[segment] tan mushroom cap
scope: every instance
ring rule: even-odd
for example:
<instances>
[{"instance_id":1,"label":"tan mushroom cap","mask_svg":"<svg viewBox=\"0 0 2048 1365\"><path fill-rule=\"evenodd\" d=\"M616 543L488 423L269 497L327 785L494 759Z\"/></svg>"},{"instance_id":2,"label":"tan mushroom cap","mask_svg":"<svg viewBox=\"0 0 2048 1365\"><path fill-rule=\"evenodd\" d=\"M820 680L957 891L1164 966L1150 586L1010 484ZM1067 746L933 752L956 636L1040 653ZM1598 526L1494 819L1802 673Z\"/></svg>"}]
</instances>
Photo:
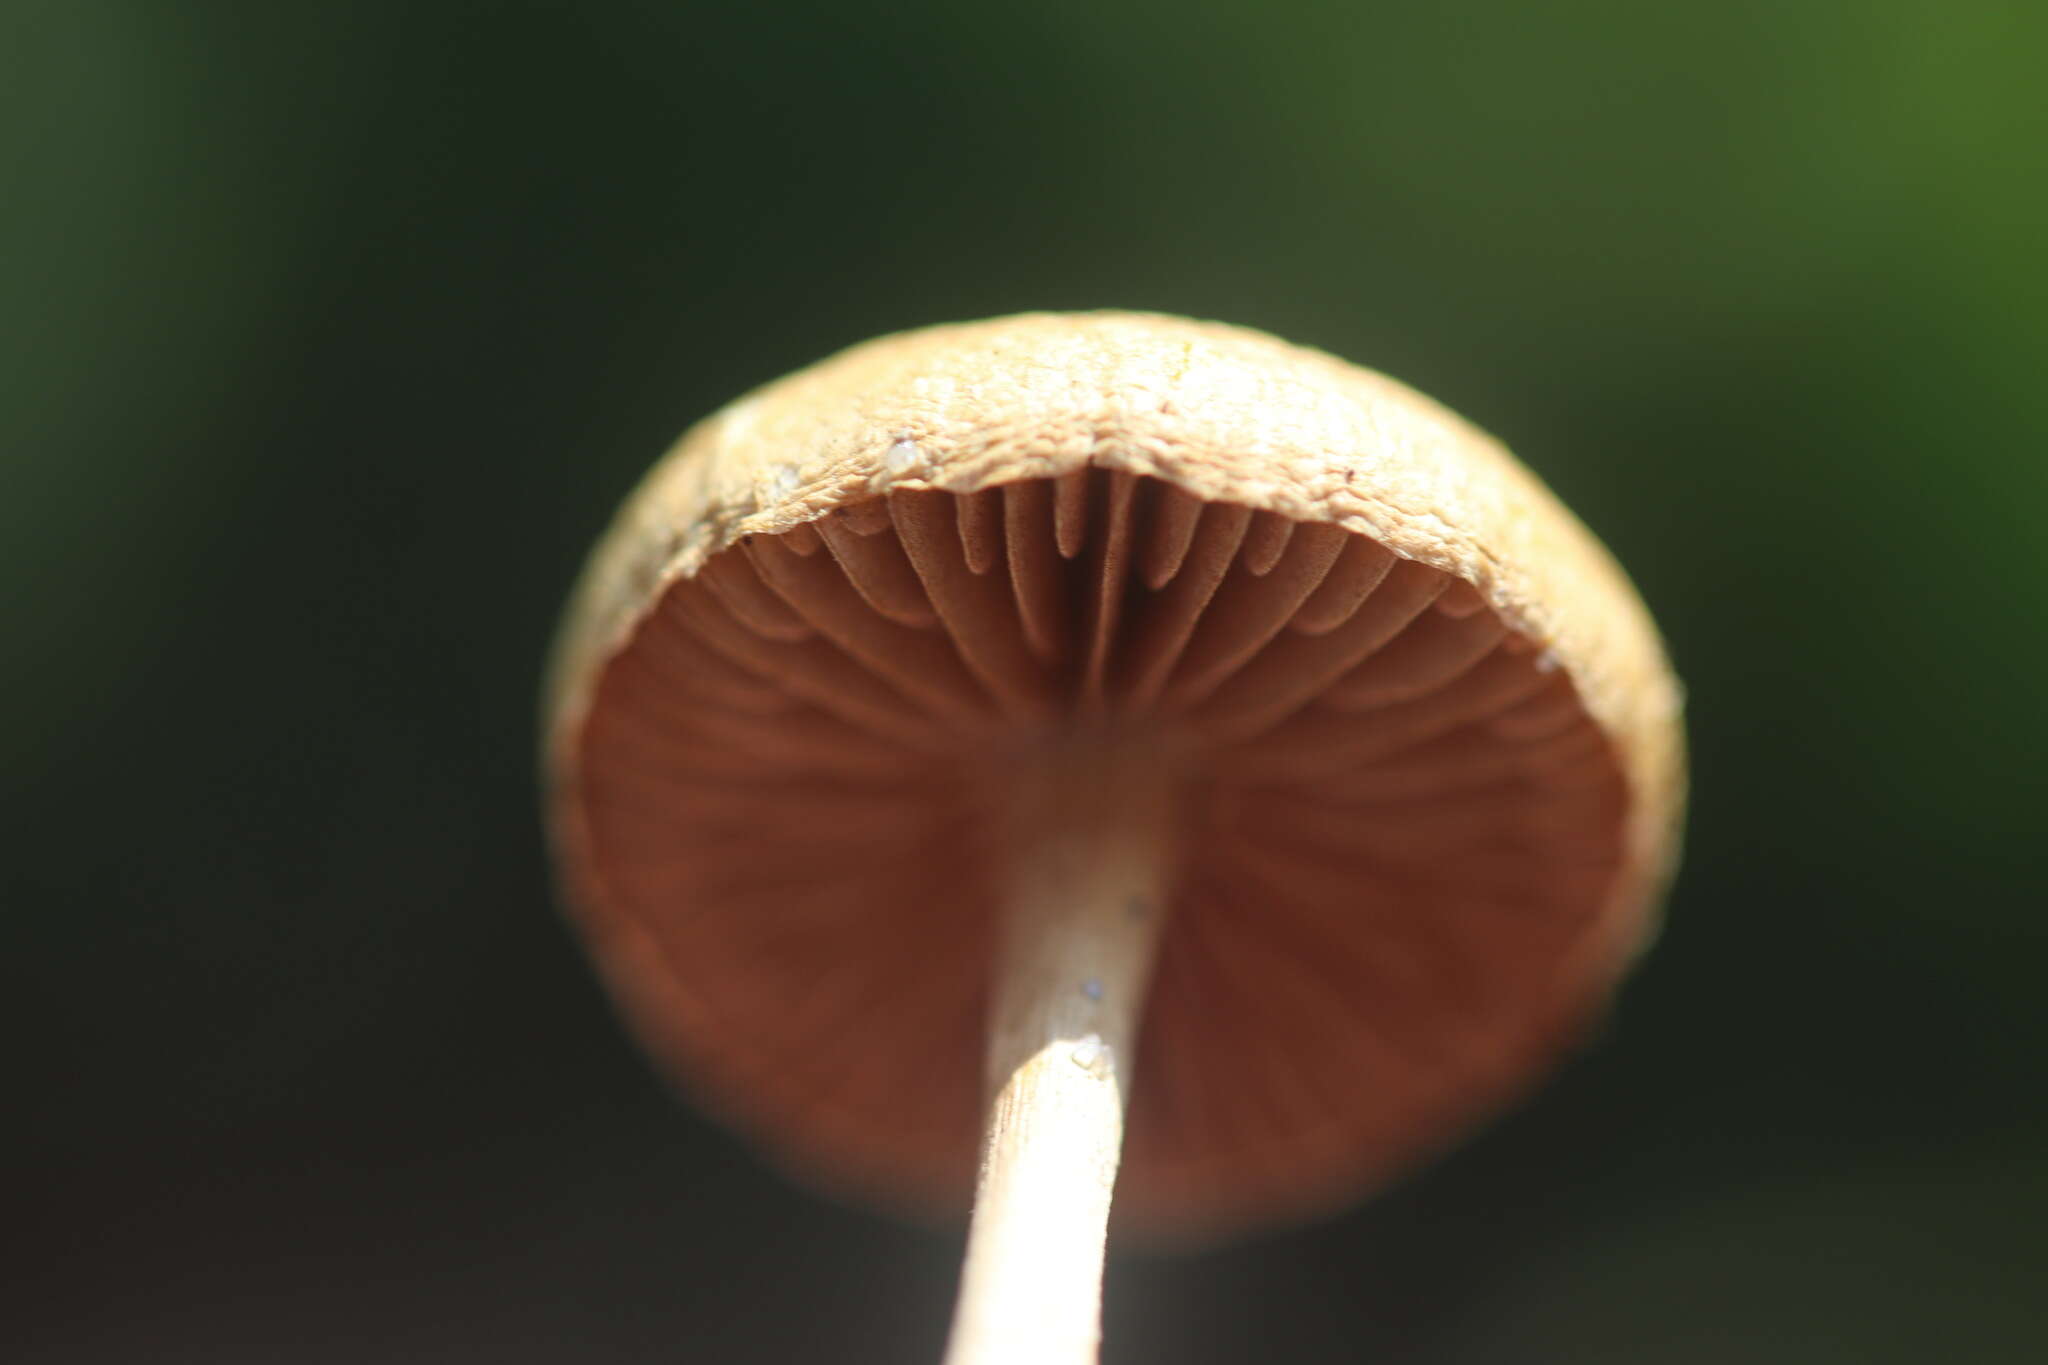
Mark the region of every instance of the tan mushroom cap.
<instances>
[{"instance_id":1,"label":"tan mushroom cap","mask_svg":"<svg viewBox=\"0 0 2048 1365\"><path fill-rule=\"evenodd\" d=\"M552 829L576 919L634 1030L702 1097L802 1174L862 1195L930 1209L964 1207L974 1184L996 853L1006 775L1047 744L1137 735L1181 775L1179 869L1145 1012L1118 1193L1118 1220L1156 1229L1209 1231L1309 1212L1381 1182L1499 1108L1572 1042L1649 936L1674 853L1684 780L1679 691L1642 603L1598 541L1491 438L1386 377L1240 329L1151 315L1028 315L893 336L862 345L749 395L691 430L629 501L584 574L558 646L546 717Z\"/></svg>"}]
</instances>

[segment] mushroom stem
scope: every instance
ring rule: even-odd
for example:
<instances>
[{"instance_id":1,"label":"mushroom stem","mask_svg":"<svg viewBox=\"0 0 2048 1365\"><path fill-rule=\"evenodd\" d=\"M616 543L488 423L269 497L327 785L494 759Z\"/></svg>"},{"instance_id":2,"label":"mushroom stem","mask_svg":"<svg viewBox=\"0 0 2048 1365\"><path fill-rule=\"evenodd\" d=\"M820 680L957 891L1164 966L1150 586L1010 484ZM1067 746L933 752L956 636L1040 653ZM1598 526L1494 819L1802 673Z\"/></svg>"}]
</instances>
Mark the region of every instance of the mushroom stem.
<instances>
[{"instance_id":1,"label":"mushroom stem","mask_svg":"<svg viewBox=\"0 0 2048 1365\"><path fill-rule=\"evenodd\" d=\"M1097 1359L1104 1246L1138 1025L1166 904L1165 881L1170 861L1169 780L1158 755L1092 743L1061 751L1021 780L992 996L987 1059L990 1098L975 1207L946 1365L1087 1365Z\"/></svg>"}]
</instances>

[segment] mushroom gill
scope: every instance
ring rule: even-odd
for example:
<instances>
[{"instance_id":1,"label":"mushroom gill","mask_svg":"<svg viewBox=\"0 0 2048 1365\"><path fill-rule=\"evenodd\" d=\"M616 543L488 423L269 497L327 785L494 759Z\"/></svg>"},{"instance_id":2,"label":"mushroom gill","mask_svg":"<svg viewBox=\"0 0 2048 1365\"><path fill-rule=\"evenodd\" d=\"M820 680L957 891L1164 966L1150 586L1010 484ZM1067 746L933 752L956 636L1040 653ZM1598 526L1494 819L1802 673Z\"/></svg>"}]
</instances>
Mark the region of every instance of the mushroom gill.
<instances>
[{"instance_id":1,"label":"mushroom gill","mask_svg":"<svg viewBox=\"0 0 2048 1365\"><path fill-rule=\"evenodd\" d=\"M1050 751L1131 753L1173 775L1174 871L1140 1031L1116 1216L1141 1226L1203 1230L1307 1211L1386 1177L1511 1098L1573 1034L1606 985L1588 959L1611 955L1630 794L1623 762L1551 654L1504 622L1470 584L1343 527L1195 497L1163 479L1085 467L960 493L909 488L841 506L777 534L746 535L658 593L596 667L557 801L586 931L650 1049L796 1169L841 1187L927 1207L964 1207L973 1188L984 1103L983 1049L1005 809L1017 776Z\"/></svg>"}]
</instances>

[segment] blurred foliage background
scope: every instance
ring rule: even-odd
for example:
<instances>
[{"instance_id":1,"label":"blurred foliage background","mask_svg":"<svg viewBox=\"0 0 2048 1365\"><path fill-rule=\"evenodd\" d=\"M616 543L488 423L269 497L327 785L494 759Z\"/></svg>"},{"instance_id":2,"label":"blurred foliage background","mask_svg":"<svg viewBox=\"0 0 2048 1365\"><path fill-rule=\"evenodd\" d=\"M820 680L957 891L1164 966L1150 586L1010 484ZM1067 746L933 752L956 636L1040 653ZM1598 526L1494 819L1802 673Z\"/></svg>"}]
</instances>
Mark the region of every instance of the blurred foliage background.
<instances>
[{"instance_id":1,"label":"blurred foliage background","mask_svg":"<svg viewBox=\"0 0 2048 1365\"><path fill-rule=\"evenodd\" d=\"M554 911L534 810L538 664L566 585L613 504L680 428L742 390L875 332L1030 308L1146 307L1252 324L1391 372L1502 434L1616 548L1659 615L1690 689L1697 800L1669 929L1601 1042L1526 1109L1385 1197L1331 1221L1199 1255L1112 1264L1106 1360L1803 1362L2043 1359L2048 1159L2042 864L2048 305L2046 6L1975 2L1268 4L792 5L10 1L0 15L0 602L4 608L0 894L17 964L8 1135L17 1148L0 1350L12 1361L935 1361L954 1285L955 1232L907 1227L797 1191L661 1089L622 1038Z\"/></svg>"}]
</instances>

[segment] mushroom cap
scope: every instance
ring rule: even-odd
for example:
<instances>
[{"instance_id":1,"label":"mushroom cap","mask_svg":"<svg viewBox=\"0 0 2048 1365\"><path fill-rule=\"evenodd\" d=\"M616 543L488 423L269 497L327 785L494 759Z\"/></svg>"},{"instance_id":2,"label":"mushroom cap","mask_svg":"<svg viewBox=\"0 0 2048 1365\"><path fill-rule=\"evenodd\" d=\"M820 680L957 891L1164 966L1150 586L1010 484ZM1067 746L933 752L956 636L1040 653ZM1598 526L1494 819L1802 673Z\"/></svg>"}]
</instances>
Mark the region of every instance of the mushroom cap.
<instances>
[{"instance_id":1,"label":"mushroom cap","mask_svg":"<svg viewBox=\"0 0 2048 1365\"><path fill-rule=\"evenodd\" d=\"M1107 727L1152 733L1185 775L1184 842L1142 1028L1118 1197L1119 1224L1184 1236L1304 1215L1382 1183L1510 1101L1579 1036L1648 939L1676 852L1684 782L1680 692L1643 604L1603 547L1499 443L1389 378L1247 330L1150 314L1031 315L915 331L863 344L748 395L690 430L628 501L584 572L559 639L545 708L548 811L567 902L625 1018L654 1056L800 1176L911 1210L964 1208L974 1180L1003 779L1050 735Z\"/></svg>"}]
</instances>

